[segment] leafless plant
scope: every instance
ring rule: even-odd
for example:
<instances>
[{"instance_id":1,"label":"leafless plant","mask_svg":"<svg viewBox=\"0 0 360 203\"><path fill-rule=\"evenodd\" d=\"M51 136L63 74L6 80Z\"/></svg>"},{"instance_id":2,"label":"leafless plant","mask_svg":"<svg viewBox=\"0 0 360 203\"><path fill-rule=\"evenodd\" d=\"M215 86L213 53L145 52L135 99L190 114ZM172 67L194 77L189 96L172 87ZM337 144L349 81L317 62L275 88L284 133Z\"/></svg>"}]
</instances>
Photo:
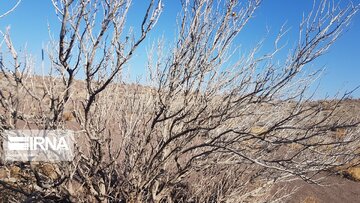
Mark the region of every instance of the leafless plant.
<instances>
[{"instance_id":1,"label":"leafless plant","mask_svg":"<svg viewBox=\"0 0 360 203\"><path fill-rule=\"evenodd\" d=\"M14 11L18 6L21 2L21 0L17 0L15 5L11 8L5 12L1 14L0 13L0 18L2 18Z\"/></svg>"},{"instance_id":2,"label":"leafless plant","mask_svg":"<svg viewBox=\"0 0 360 203\"><path fill-rule=\"evenodd\" d=\"M1 189L9 192L9 201L15 201L18 196L27 201L113 202L216 202L261 201L268 199L282 201L286 194L271 193L271 187L278 183L300 178L310 182L318 183L321 173L357 160L359 156L358 120L349 120L338 114L342 99L326 103L314 102L306 94L312 80L317 77L317 72L302 76L305 66L325 53L337 39L359 9L358 5L350 4L343 8L333 2L323 1L314 3L314 8L302 21L299 30L299 41L283 63L275 63L274 59L282 48L281 39L286 33L285 26L281 29L274 42L274 50L259 57L262 41L248 53L238 56L235 47L239 34L261 4L260 0L239 1L187 0L182 1L182 10L179 16L178 29L174 46L168 46L162 41L154 45L148 56L148 84L126 84L122 74L124 67L155 25L163 9L161 0L150 0L138 34L133 31L125 32L125 24L131 0L104 0L94 1L52 0L61 24L59 39L53 39L49 45L50 74L42 77L33 75L29 58L22 64L11 41L9 31L3 34L11 63L1 63L2 80L7 88L0 90L1 104L0 130L21 128L60 129L70 128L77 131L78 137L76 157L73 162L60 164L26 163L16 182L0 180ZM9 170L20 166L14 163L7 166ZM341 136L336 136L336 129L343 129ZM75 80L83 74L85 80Z\"/></svg>"}]
</instances>

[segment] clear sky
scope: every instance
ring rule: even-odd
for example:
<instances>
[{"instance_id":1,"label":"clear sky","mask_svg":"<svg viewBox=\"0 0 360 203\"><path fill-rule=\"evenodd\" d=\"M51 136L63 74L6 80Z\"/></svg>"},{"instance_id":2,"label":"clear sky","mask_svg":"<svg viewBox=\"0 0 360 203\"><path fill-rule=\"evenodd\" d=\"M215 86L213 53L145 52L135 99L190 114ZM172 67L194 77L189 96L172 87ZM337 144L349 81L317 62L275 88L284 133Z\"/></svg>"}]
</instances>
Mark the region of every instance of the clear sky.
<instances>
[{"instance_id":1,"label":"clear sky","mask_svg":"<svg viewBox=\"0 0 360 203\"><path fill-rule=\"evenodd\" d=\"M320 81L321 83L318 90L318 97L326 95L333 95L338 91L342 92L347 89L351 89L360 85L360 13L358 13L343 36L337 41L327 54L323 56L313 64L314 68L326 66L326 70ZM52 35L57 36L59 28L59 22L56 16L50 0L23 0L15 11L0 20L0 29L4 31L7 26L11 26L11 35L16 47L23 50L25 46L28 52L33 54L35 58L39 62L41 55L41 49L42 45L47 43L49 38L48 24L52 30ZM241 35L239 41L245 49L254 45L259 40L265 37L265 31L270 27L270 33L277 33L281 26L285 22L290 31L285 38L291 46L297 38L298 25L304 12L311 10L313 0L264 0L262 6L257 11L254 18L248 25ZM171 43L176 29L176 15L180 9L180 0L164 0L164 11L157 25L130 63L130 68L133 75L143 75L146 62L146 51L154 40L161 36L165 37L167 41ZM130 11L128 20L129 24L133 24L135 28L140 23L140 19L146 7L145 0L133 0L133 6ZM17 1L13 0L0 0L0 14L11 7ZM353 97L360 98L360 90L353 93ZM346 4L347 0L341 1ZM358 3L360 2L355 0L354 2Z\"/></svg>"}]
</instances>

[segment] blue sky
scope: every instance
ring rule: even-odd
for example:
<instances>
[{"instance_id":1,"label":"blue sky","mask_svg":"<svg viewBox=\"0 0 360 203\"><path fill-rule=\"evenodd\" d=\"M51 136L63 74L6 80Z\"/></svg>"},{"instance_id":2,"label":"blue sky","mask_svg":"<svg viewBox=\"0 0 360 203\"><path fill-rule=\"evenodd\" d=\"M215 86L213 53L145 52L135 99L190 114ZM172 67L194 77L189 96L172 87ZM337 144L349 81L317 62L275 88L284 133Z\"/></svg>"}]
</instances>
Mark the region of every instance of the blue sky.
<instances>
[{"instance_id":1,"label":"blue sky","mask_svg":"<svg viewBox=\"0 0 360 203\"><path fill-rule=\"evenodd\" d=\"M353 20L348 29L338 41L331 48L328 53L316 61L310 68L317 68L326 66L326 70L320 81L317 97L321 97L325 95L333 95L338 91L342 92L347 89L352 89L360 84L360 13L358 13ZM52 35L57 36L58 34L59 24L50 0L23 0L18 8L12 13L0 20L0 29L5 30L6 26L10 26L12 38L17 49L24 49L25 45L28 52L33 54L35 58L39 62L41 55L41 49L42 45L47 43L49 38L48 24L52 30ZM303 13L311 9L313 0L264 0L262 5L255 15L255 17L248 25L240 36L239 41L244 49L249 48L265 36L265 31L270 28L269 37L272 34L277 33L284 21L290 30L288 34L284 39L291 47L297 38L297 29ZM180 0L164 0L164 11L157 25L129 64L133 75L143 75L146 62L146 50L151 46L152 42L161 36L165 36L167 42L171 43L176 29L176 15L180 9ZM133 5L129 14L128 22L136 27L140 22L143 12L146 8L145 0L133 0ZM0 0L0 13L13 6L16 0ZM353 97L360 98L360 90L353 93ZM344 3L348 2L343 0Z\"/></svg>"}]
</instances>

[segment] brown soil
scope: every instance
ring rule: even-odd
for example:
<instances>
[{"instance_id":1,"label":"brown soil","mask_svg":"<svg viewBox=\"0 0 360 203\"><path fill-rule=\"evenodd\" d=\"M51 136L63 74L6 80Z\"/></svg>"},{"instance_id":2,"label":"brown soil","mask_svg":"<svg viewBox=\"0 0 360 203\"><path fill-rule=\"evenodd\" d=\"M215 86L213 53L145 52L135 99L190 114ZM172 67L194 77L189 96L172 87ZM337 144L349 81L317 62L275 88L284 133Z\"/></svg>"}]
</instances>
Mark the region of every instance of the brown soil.
<instances>
[{"instance_id":1,"label":"brown soil","mask_svg":"<svg viewBox=\"0 0 360 203\"><path fill-rule=\"evenodd\" d=\"M314 184L307 183L303 181L297 181L289 185L289 187L300 187L295 194L290 197L286 202L291 203L311 203L309 202L316 203L360 203L360 182L353 181L340 176L331 176L326 178L323 183L325 185L330 185L328 186L321 186Z\"/></svg>"}]
</instances>

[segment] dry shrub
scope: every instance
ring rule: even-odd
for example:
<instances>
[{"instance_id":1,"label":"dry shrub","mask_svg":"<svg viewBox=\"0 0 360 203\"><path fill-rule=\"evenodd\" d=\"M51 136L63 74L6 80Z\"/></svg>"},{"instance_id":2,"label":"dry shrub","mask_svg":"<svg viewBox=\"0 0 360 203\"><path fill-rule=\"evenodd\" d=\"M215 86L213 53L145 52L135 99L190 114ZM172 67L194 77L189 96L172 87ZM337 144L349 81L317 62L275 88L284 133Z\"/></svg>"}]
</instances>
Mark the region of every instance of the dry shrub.
<instances>
[{"instance_id":1,"label":"dry shrub","mask_svg":"<svg viewBox=\"0 0 360 203\"><path fill-rule=\"evenodd\" d=\"M253 134L258 135L264 133L268 130L266 127L260 126L255 126L251 127L250 133L251 132Z\"/></svg>"},{"instance_id":2,"label":"dry shrub","mask_svg":"<svg viewBox=\"0 0 360 203\"><path fill-rule=\"evenodd\" d=\"M60 178L59 173L60 173L57 169L55 165L48 163L40 163L35 167L38 172L49 178L53 180Z\"/></svg>"},{"instance_id":3,"label":"dry shrub","mask_svg":"<svg viewBox=\"0 0 360 203\"><path fill-rule=\"evenodd\" d=\"M345 178L356 181L360 181L360 166L357 165L353 163L354 161L350 162L352 163L348 163L341 166L335 167L334 170L335 173L340 175L344 178Z\"/></svg>"},{"instance_id":4,"label":"dry shrub","mask_svg":"<svg viewBox=\"0 0 360 203\"><path fill-rule=\"evenodd\" d=\"M346 133L346 129L344 128L337 128L336 131L336 136L337 138L341 138L345 137Z\"/></svg>"},{"instance_id":5,"label":"dry shrub","mask_svg":"<svg viewBox=\"0 0 360 203\"><path fill-rule=\"evenodd\" d=\"M10 176L14 178L16 178L20 176L21 172L21 168L17 166L12 166L10 169Z\"/></svg>"},{"instance_id":6,"label":"dry shrub","mask_svg":"<svg viewBox=\"0 0 360 203\"><path fill-rule=\"evenodd\" d=\"M11 187L5 181L0 183L17 200L23 202L149 202L259 202L270 201L267 192L275 182L293 180L295 176L309 181L315 172L341 165L354 158L349 143L358 141L352 133L345 134L339 130L339 135L346 138L335 140L330 130L345 126L355 126L354 122L343 122L329 112L322 114L323 108L304 94L317 74L301 77L304 66L324 54L341 33L358 9L349 4L346 8L331 9L332 4L324 0L308 15L304 17L299 35L299 42L285 61L273 63L287 29L282 29L277 37L272 51L263 56L257 57L262 43L233 62L233 45L237 45L237 36L260 4L260 0L251 0L243 4L239 1L207 0L183 2L174 47L169 47L161 42L149 51L147 77L149 81L145 84L126 85L124 69L128 61L156 23L163 8L161 0L151 0L141 24L141 33L124 32L125 21L131 0L99 1L97 6L91 1L52 0L62 22L59 41L53 40L49 52L52 74L35 81L36 76L28 77L30 69L15 50L8 31L4 35L4 44L10 62L0 67L1 72L7 74L1 100L1 105L0 130L18 129L20 125L45 129L68 129L67 124L74 123L79 131L75 161L58 164L32 163L24 166L0 170L0 176L7 177L21 173ZM226 7L220 12L214 7L224 3ZM316 202L316 199L309 197L304 202ZM288 146L293 143L299 143L290 150ZM74 78L85 78L80 84ZM332 108L336 105L328 104L325 108ZM331 146L330 150L324 151L325 146Z\"/></svg>"},{"instance_id":7,"label":"dry shrub","mask_svg":"<svg viewBox=\"0 0 360 203\"><path fill-rule=\"evenodd\" d=\"M74 120L74 116L73 116L72 112L65 111L63 114L63 120L66 121L73 121Z\"/></svg>"},{"instance_id":8,"label":"dry shrub","mask_svg":"<svg viewBox=\"0 0 360 203\"><path fill-rule=\"evenodd\" d=\"M350 176L353 180L360 181L360 167L353 167L349 168L346 172L346 174Z\"/></svg>"},{"instance_id":9,"label":"dry shrub","mask_svg":"<svg viewBox=\"0 0 360 203\"><path fill-rule=\"evenodd\" d=\"M7 168L3 167L4 168L0 168L0 178L1 180L5 179L9 177L9 172Z\"/></svg>"},{"instance_id":10,"label":"dry shrub","mask_svg":"<svg viewBox=\"0 0 360 203\"><path fill-rule=\"evenodd\" d=\"M305 198L302 202L303 203L320 203L319 199L313 196L309 196Z\"/></svg>"},{"instance_id":11,"label":"dry shrub","mask_svg":"<svg viewBox=\"0 0 360 203\"><path fill-rule=\"evenodd\" d=\"M303 146L301 144L295 143L291 143L289 147L290 147L290 149L294 150L298 150L302 148Z\"/></svg>"}]
</instances>

